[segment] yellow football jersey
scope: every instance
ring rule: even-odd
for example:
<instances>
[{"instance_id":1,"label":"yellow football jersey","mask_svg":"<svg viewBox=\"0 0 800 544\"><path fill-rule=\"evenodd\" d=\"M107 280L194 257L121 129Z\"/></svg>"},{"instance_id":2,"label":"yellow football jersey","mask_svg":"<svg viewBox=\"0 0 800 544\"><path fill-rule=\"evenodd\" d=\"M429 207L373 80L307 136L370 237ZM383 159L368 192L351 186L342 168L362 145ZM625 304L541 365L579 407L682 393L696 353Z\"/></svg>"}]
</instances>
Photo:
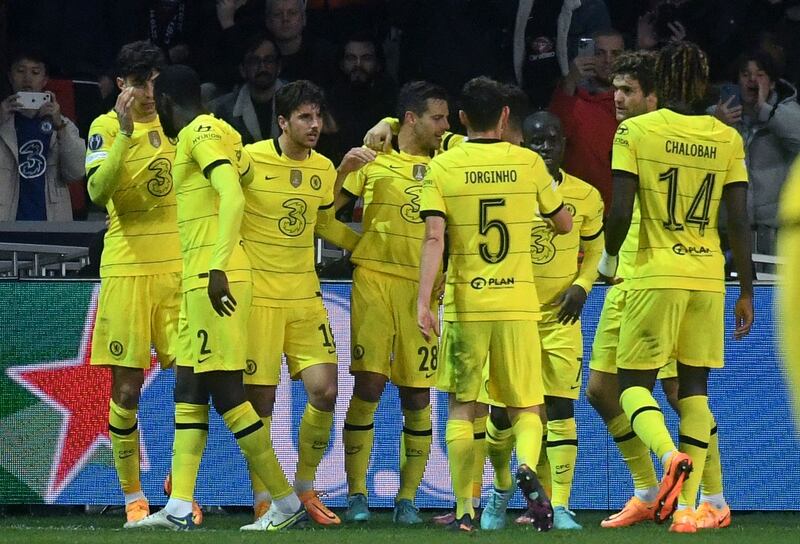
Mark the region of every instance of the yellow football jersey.
<instances>
[{"instance_id":1,"label":"yellow football jersey","mask_svg":"<svg viewBox=\"0 0 800 544\"><path fill-rule=\"evenodd\" d=\"M785 355L783 359L789 381L789 388L793 398L796 418L800 429L800 337L794 328L800 317L800 308L797 303L800 298L800 161L795 161L781 194L778 214L780 227L777 246L781 264L779 266L779 295L777 303L782 344Z\"/></svg>"},{"instance_id":2,"label":"yellow football jersey","mask_svg":"<svg viewBox=\"0 0 800 544\"><path fill-rule=\"evenodd\" d=\"M301 161L294 160L283 154L277 138L246 145L254 170L254 182L245 189L246 206L242 227L242 238L253 269L253 305L273 307L295 307L313 304L321 297L319 281L315 270L314 247L314 232L318 209L333 206L333 189L337 173L330 160L312 150L307 158Z\"/></svg>"},{"instance_id":3,"label":"yellow football jersey","mask_svg":"<svg viewBox=\"0 0 800 544\"><path fill-rule=\"evenodd\" d=\"M198 116L180 131L173 173L176 189L178 226L183 260L183 291L207 286L209 266L217 240L218 230L219 196L204 173L206 168L216 163L229 162L244 176L251 167L250 160L243 148L240 136L228 123L205 114ZM224 270L229 282L251 280L250 264L239 240Z\"/></svg>"},{"instance_id":4,"label":"yellow football jersey","mask_svg":"<svg viewBox=\"0 0 800 544\"><path fill-rule=\"evenodd\" d=\"M424 181L421 202L421 216L443 215L447 222L449 260L444 303L444 320L451 321L539 320L540 313L531 260L531 235L537 208L545 216L552 216L564 205L552 179L539 155L525 148L496 140L481 139L466 141L432 160Z\"/></svg>"},{"instance_id":5,"label":"yellow football jersey","mask_svg":"<svg viewBox=\"0 0 800 544\"><path fill-rule=\"evenodd\" d=\"M130 146L120 172L119 184L107 204L109 227L105 235L100 271L100 277L148 275L181 271L180 245L177 228L175 193L173 189L172 165L175 157L175 146L163 133L160 122L157 118L149 123L135 123ZM89 175L102 164L119 131L119 124L116 113L112 111L96 118L90 127L86 160L86 170Z\"/></svg>"},{"instance_id":6,"label":"yellow football jersey","mask_svg":"<svg viewBox=\"0 0 800 544\"><path fill-rule=\"evenodd\" d=\"M351 257L352 262L371 270L418 281L421 245L425 230L424 223L419 215L422 184L430 157L409 154L394 150L387 153L380 153L373 162L348 175L342 188L355 197L363 197L364 202L363 221L363 234Z\"/></svg>"},{"instance_id":7,"label":"yellow football jersey","mask_svg":"<svg viewBox=\"0 0 800 544\"><path fill-rule=\"evenodd\" d=\"M592 240L601 235L603 228L603 202L599 191L584 181L561 170L562 180L558 187L558 191L573 218L573 226L571 232L565 235L555 235L542 218L537 216L532 230L531 251L538 298L542 304L550 304L570 286L578 275L578 258L581 240Z\"/></svg>"},{"instance_id":8,"label":"yellow football jersey","mask_svg":"<svg viewBox=\"0 0 800 544\"><path fill-rule=\"evenodd\" d=\"M641 215L637 256L629 287L638 289L661 288L712 291L724 291L724 257L721 251L717 228L717 219L723 187L728 183L748 182L742 138L734 129L710 116L688 116L662 109L629 119L619 125L613 145L612 169L636 174L639 180L637 193Z\"/></svg>"}]
</instances>

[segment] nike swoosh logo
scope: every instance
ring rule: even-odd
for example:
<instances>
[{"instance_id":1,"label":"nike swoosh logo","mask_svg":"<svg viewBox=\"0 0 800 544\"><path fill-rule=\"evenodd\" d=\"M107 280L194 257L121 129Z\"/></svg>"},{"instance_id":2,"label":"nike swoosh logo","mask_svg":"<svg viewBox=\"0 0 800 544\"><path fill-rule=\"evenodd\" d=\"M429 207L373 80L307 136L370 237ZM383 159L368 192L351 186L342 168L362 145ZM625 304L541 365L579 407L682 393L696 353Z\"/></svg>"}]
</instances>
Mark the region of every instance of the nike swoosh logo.
<instances>
[{"instance_id":1,"label":"nike swoosh logo","mask_svg":"<svg viewBox=\"0 0 800 544\"><path fill-rule=\"evenodd\" d=\"M198 359L197 362L199 364L201 364L206 361L210 358L210 356L202 359Z\"/></svg>"},{"instance_id":2,"label":"nike swoosh logo","mask_svg":"<svg viewBox=\"0 0 800 544\"><path fill-rule=\"evenodd\" d=\"M558 475L563 474L569 471L570 470L568 467L567 469L561 470L562 471L556 470L554 473Z\"/></svg>"},{"instance_id":3,"label":"nike swoosh logo","mask_svg":"<svg viewBox=\"0 0 800 544\"><path fill-rule=\"evenodd\" d=\"M328 354L331 354L336 353L336 349L329 349L328 352Z\"/></svg>"},{"instance_id":4,"label":"nike swoosh logo","mask_svg":"<svg viewBox=\"0 0 800 544\"><path fill-rule=\"evenodd\" d=\"M571 386L570 389L572 390L576 389L580 387L580 385L575 385L577 386Z\"/></svg>"},{"instance_id":5,"label":"nike swoosh logo","mask_svg":"<svg viewBox=\"0 0 800 544\"><path fill-rule=\"evenodd\" d=\"M402 167L403 166L398 166L390 165L388 166L392 169L401 169Z\"/></svg>"},{"instance_id":6,"label":"nike swoosh logo","mask_svg":"<svg viewBox=\"0 0 800 544\"><path fill-rule=\"evenodd\" d=\"M277 179L280 176L264 176L264 179L267 180Z\"/></svg>"},{"instance_id":7,"label":"nike swoosh logo","mask_svg":"<svg viewBox=\"0 0 800 544\"><path fill-rule=\"evenodd\" d=\"M437 372L433 371L435 372L426 373L425 376L426 379L431 377Z\"/></svg>"},{"instance_id":8,"label":"nike swoosh logo","mask_svg":"<svg viewBox=\"0 0 800 544\"><path fill-rule=\"evenodd\" d=\"M126 459L132 456L133 454L133 452L126 453L122 452L118 457L120 459Z\"/></svg>"},{"instance_id":9,"label":"nike swoosh logo","mask_svg":"<svg viewBox=\"0 0 800 544\"><path fill-rule=\"evenodd\" d=\"M189 524L188 519L175 517L167 513L166 519L172 523L182 528L188 528Z\"/></svg>"}]
</instances>

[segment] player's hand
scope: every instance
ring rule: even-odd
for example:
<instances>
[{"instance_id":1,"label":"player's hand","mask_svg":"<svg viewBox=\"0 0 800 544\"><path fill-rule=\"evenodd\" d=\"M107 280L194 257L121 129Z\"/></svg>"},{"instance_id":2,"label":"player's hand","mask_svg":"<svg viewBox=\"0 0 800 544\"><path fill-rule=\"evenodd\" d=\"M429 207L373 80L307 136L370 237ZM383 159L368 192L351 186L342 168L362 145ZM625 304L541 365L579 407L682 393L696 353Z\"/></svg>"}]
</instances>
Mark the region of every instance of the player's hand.
<instances>
[{"instance_id":1,"label":"player's hand","mask_svg":"<svg viewBox=\"0 0 800 544\"><path fill-rule=\"evenodd\" d=\"M754 320L754 316L752 298L750 295L740 295L735 305L735 328L733 336L735 340L740 340L749 334Z\"/></svg>"},{"instance_id":2,"label":"player's hand","mask_svg":"<svg viewBox=\"0 0 800 544\"><path fill-rule=\"evenodd\" d=\"M131 135L133 130L132 108L134 101L134 87L126 87L118 95L114 109L117 115L120 128L120 132Z\"/></svg>"},{"instance_id":3,"label":"player's hand","mask_svg":"<svg viewBox=\"0 0 800 544\"><path fill-rule=\"evenodd\" d=\"M341 173L348 174L356 171L368 163L374 161L377 155L375 151L366 147L354 147L349 150L342 159L337 171Z\"/></svg>"},{"instance_id":4,"label":"player's hand","mask_svg":"<svg viewBox=\"0 0 800 544\"><path fill-rule=\"evenodd\" d=\"M363 142L365 146L375 151L389 152L391 149L393 136L391 126L386 122L380 121L365 134Z\"/></svg>"},{"instance_id":5,"label":"player's hand","mask_svg":"<svg viewBox=\"0 0 800 544\"><path fill-rule=\"evenodd\" d=\"M587 294L582 287L576 285L572 285L552 304L556 306L561 306L557 316L559 323L566 325L574 324L580 317L581 312L587 298Z\"/></svg>"},{"instance_id":6,"label":"player's hand","mask_svg":"<svg viewBox=\"0 0 800 544\"><path fill-rule=\"evenodd\" d=\"M735 97L733 95L724 103L720 100L717 105L714 114L718 119L728 125L733 125L740 122L742 117L742 105L735 106L731 106L731 103Z\"/></svg>"},{"instance_id":7,"label":"player's hand","mask_svg":"<svg viewBox=\"0 0 800 544\"><path fill-rule=\"evenodd\" d=\"M446 274L442 274L439 279L434 286L433 291L433 296L437 301L441 301L444 295L445 288L446 284Z\"/></svg>"},{"instance_id":8,"label":"player's hand","mask_svg":"<svg viewBox=\"0 0 800 544\"><path fill-rule=\"evenodd\" d=\"M20 102L16 93L9 96L0 103L0 122L4 122L14 113L22 109L22 103Z\"/></svg>"},{"instance_id":9,"label":"player's hand","mask_svg":"<svg viewBox=\"0 0 800 544\"><path fill-rule=\"evenodd\" d=\"M426 304L424 301L418 301L417 316L418 314L418 327L426 341L430 342L434 333L437 338L440 334L438 317L431 309L429 303Z\"/></svg>"},{"instance_id":10,"label":"player's hand","mask_svg":"<svg viewBox=\"0 0 800 544\"><path fill-rule=\"evenodd\" d=\"M213 308L220 317L231 316L235 310L236 301L230 291L227 277L224 271L213 269L209 271L209 278L207 292Z\"/></svg>"},{"instance_id":11,"label":"player's hand","mask_svg":"<svg viewBox=\"0 0 800 544\"><path fill-rule=\"evenodd\" d=\"M38 110L37 115L39 117L49 116L55 126L61 126L64 122L62 115L60 106L56 100L55 95L51 92L46 92L50 97L50 101L43 104Z\"/></svg>"}]
</instances>

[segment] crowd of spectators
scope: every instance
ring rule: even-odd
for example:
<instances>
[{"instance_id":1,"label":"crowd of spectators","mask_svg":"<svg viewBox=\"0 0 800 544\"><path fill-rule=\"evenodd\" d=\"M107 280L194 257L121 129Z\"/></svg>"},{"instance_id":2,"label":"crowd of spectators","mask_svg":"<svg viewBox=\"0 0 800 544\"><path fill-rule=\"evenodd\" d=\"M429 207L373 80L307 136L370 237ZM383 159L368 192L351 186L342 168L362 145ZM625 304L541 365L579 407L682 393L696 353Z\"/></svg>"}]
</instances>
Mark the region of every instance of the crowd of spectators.
<instances>
[{"instance_id":1,"label":"crowd of spectators","mask_svg":"<svg viewBox=\"0 0 800 544\"><path fill-rule=\"evenodd\" d=\"M0 4L1 61L10 75L16 51L44 51L49 76L81 83L83 91L75 90L74 122L56 123L49 153L75 151L76 125L84 138L90 119L113 105L116 93L112 60L123 43L147 38L161 47L170 62L190 64L200 73L209 110L234 125L247 143L277 136L273 98L277 89L291 80L310 79L326 89L330 107L319 149L337 163L350 147L359 145L366 130L382 117L394 114L398 84L422 78L439 84L455 97L464 81L481 74L519 85L527 93L532 109L549 109L560 117L568 140L564 168L597 187L608 204L611 193L610 149L616 127L614 93L608 74L612 58L625 49L655 49L672 40L689 39L706 49L716 85L708 98L708 113L737 128L745 139L750 180L750 209L756 252L774 253L775 211L785 175L800 147L800 112L795 93L800 69L800 0L133 0L126 2L50 0L11 0ZM12 174L18 160L16 148L4 149L0 197L18 193L6 186L19 184ZM71 162L60 155L52 164L60 173L46 176L59 190L79 172L64 167ZM4 107L0 137L12 133L19 114ZM578 52L582 38L593 38L593 50ZM16 90L8 77L1 94L6 98ZM3 219L13 219L12 206L2 202ZM46 219L64 219L65 215L47 210ZM458 129L455 107L450 125ZM46 110L36 116L54 116Z\"/></svg>"}]
</instances>

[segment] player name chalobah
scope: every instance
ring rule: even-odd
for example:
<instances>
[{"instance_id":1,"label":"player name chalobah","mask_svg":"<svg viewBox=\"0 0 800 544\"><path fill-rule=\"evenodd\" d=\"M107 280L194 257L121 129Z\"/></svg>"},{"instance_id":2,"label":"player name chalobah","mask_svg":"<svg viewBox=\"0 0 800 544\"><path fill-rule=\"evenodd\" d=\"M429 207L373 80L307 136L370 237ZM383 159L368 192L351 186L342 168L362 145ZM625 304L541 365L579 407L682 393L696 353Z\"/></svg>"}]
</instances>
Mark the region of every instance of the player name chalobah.
<instances>
[{"instance_id":1,"label":"player name chalobah","mask_svg":"<svg viewBox=\"0 0 800 544\"><path fill-rule=\"evenodd\" d=\"M688 156L714 159L717 155L717 147L715 146L668 140L665 143L665 152L673 154L678 154Z\"/></svg>"},{"instance_id":2,"label":"player name chalobah","mask_svg":"<svg viewBox=\"0 0 800 544\"><path fill-rule=\"evenodd\" d=\"M465 183L469 184L482 183L508 183L517 181L517 171L512 169L508 170L496 170L476 171L468 170L464 172L465 176Z\"/></svg>"}]
</instances>

